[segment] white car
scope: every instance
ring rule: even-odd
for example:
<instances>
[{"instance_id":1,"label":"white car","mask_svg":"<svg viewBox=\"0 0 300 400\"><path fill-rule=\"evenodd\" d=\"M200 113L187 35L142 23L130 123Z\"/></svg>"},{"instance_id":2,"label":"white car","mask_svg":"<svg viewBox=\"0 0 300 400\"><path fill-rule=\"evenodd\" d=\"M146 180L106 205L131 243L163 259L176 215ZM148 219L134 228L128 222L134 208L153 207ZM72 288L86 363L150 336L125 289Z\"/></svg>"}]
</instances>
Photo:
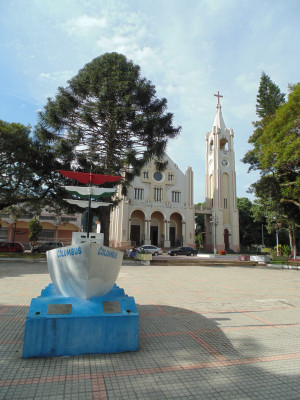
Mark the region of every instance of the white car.
<instances>
[{"instance_id":1,"label":"white car","mask_svg":"<svg viewBox=\"0 0 300 400\"><path fill-rule=\"evenodd\" d=\"M160 248L153 245L144 245L137 248L138 252L150 253L154 256L161 255L163 254L163 250Z\"/></svg>"}]
</instances>

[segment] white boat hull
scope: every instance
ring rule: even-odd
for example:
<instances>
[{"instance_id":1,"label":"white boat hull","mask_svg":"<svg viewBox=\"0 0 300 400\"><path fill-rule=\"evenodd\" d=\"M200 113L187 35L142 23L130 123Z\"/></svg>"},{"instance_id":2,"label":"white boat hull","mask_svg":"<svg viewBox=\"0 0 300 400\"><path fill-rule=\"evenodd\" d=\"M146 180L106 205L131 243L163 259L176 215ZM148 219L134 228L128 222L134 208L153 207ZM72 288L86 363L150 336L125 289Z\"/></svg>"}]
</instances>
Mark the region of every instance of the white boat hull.
<instances>
[{"instance_id":1,"label":"white boat hull","mask_svg":"<svg viewBox=\"0 0 300 400\"><path fill-rule=\"evenodd\" d=\"M97 243L89 242L74 244L61 248L48 251L47 256L48 268L50 276L54 285L63 296L68 297L78 297L84 299L88 299L95 296L103 296L111 290L118 276L122 263L123 253Z\"/></svg>"}]
</instances>

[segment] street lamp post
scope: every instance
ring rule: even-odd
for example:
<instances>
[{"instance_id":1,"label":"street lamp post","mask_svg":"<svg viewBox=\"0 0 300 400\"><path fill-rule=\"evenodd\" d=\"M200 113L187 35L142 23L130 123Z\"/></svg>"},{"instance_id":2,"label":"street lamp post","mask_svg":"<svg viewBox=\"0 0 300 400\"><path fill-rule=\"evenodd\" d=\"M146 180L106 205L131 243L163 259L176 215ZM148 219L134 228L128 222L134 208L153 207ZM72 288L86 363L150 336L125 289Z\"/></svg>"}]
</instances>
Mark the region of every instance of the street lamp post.
<instances>
[{"instance_id":1,"label":"street lamp post","mask_svg":"<svg viewBox=\"0 0 300 400\"><path fill-rule=\"evenodd\" d=\"M210 222L212 226L213 242L214 251L214 255L216 255L217 251L216 250L216 226L218 223L218 217L215 216L217 215L212 215L210 218Z\"/></svg>"}]
</instances>

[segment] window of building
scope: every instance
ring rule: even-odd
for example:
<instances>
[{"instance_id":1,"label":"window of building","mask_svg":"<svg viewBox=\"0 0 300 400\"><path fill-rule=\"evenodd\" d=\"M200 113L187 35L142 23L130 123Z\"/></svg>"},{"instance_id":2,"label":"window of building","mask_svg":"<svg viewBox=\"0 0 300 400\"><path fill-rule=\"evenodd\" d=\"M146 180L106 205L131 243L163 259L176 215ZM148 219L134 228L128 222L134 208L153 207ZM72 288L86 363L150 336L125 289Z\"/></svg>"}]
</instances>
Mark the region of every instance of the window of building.
<instances>
[{"instance_id":1,"label":"window of building","mask_svg":"<svg viewBox=\"0 0 300 400\"><path fill-rule=\"evenodd\" d=\"M6 227L1 227L0 225L0 240L7 241L8 237L8 228Z\"/></svg>"},{"instance_id":2,"label":"window of building","mask_svg":"<svg viewBox=\"0 0 300 400\"><path fill-rule=\"evenodd\" d=\"M174 174L173 173L169 173L168 176L168 181L173 181L174 179Z\"/></svg>"},{"instance_id":3,"label":"window of building","mask_svg":"<svg viewBox=\"0 0 300 400\"><path fill-rule=\"evenodd\" d=\"M148 171L143 171L143 177L144 179L148 179Z\"/></svg>"},{"instance_id":4,"label":"window of building","mask_svg":"<svg viewBox=\"0 0 300 400\"><path fill-rule=\"evenodd\" d=\"M39 219L42 220L56 220L56 218L57 217L48 215L46 216L39 216Z\"/></svg>"},{"instance_id":5,"label":"window of building","mask_svg":"<svg viewBox=\"0 0 300 400\"><path fill-rule=\"evenodd\" d=\"M162 201L163 193L163 189L161 188L154 188L154 201Z\"/></svg>"},{"instance_id":6,"label":"window of building","mask_svg":"<svg viewBox=\"0 0 300 400\"><path fill-rule=\"evenodd\" d=\"M135 193L134 198L139 200L143 200L144 196L144 189L137 188L133 189L135 190Z\"/></svg>"},{"instance_id":7,"label":"window of building","mask_svg":"<svg viewBox=\"0 0 300 400\"><path fill-rule=\"evenodd\" d=\"M224 209L227 209L228 207L228 199L226 198L224 198Z\"/></svg>"},{"instance_id":8,"label":"window of building","mask_svg":"<svg viewBox=\"0 0 300 400\"><path fill-rule=\"evenodd\" d=\"M162 181L163 177L163 175L160 171L156 171L153 175L154 180L156 180L158 182Z\"/></svg>"},{"instance_id":9,"label":"window of building","mask_svg":"<svg viewBox=\"0 0 300 400\"><path fill-rule=\"evenodd\" d=\"M39 235L38 238L38 240L43 241L50 241L54 239L54 230L48 229L43 229Z\"/></svg>"},{"instance_id":10,"label":"window of building","mask_svg":"<svg viewBox=\"0 0 300 400\"><path fill-rule=\"evenodd\" d=\"M172 202L180 202L181 200L181 192L177 191L172 191Z\"/></svg>"}]
</instances>

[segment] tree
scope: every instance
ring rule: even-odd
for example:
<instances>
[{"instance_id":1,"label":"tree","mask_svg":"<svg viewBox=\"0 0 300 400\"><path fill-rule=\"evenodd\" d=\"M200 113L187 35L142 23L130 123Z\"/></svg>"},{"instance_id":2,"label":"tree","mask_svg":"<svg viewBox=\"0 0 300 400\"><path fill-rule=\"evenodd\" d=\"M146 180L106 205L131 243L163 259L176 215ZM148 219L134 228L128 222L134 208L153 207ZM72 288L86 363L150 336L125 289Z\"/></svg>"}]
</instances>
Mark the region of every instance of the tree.
<instances>
[{"instance_id":1,"label":"tree","mask_svg":"<svg viewBox=\"0 0 300 400\"><path fill-rule=\"evenodd\" d=\"M38 217L35 216L30 220L29 225L29 240L30 242L34 242L37 241L39 235L43 228L42 225L39 220Z\"/></svg>"},{"instance_id":2,"label":"tree","mask_svg":"<svg viewBox=\"0 0 300 400\"><path fill-rule=\"evenodd\" d=\"M0 209L2 209L9 206L23 201L29 197L33 196L34 189L32 188L34 181L33 158L32 159L33 147L33 143L30 137L31 126L25 126L21 124L0 121L0 205Z\"/></svg>"},{"instance_id":3,"label":"tree","mask_svg":"<svg viewBox=\"0 0 300 400\"><path fill-rule=\"evenodd\" d=\"M279 180L281 196L280 202L292 203L300 208L300 116L300 82L289 95L287 103L282 105L276 110L273 118L269 119L265 126L262 134L259 139L259 143L261 148L260 160L261 164L261 169L266 172L274 173Z\"/></svg>"},{"instance_id":4,"label":"tree","mask_svg":"<svg viewBox=\"0 0 300 400\"><path fill-rule=\"evenodd\" d=\"M285 227L286 219L282 213L282 211L279 206L281 204L273 200L272 197L265 197L264 199L260 198L255 200L251 208L253 218L255 222L261 222L263 226L267 226L266 227L268 234L275 232L276 237L276 241L277 255L279 255L279 234L281 230Z\"/></svg>"},{"instance_id":5,"label":"tree","mask_svg":"<svg viewBox=\"0 0 300 400\"><path fill-rule=\"evenodd\" d=\"M54 169L60 169L62 164L66 165L63 155L70 144L62 140L58 146L52 146L44 145L37 137L32 134L30 126L25 126L18 123L8 123L0 120L0 210L11 206L18 205L27 204L37 208L37 204L50 198L58 199L59 187Z\"/></svg>"},{"instance_id":6,"label":"tree","mask_svg":"<svg viewBox=\"0 0 300 400\"><path fill-rule=\"evenodd\" d=\"M256 170L261 168L260 161L261 148L259 140L263 132L265 125L271 116L273 116L276 110L279 106L285 102L285 94L281 93L279 87L271 81L270 77L263 72L262 73L260 83L257 96L256 109L256 113L260 118L261 120L252 122L255 129L253 135L252 134L247 142L251 144L255 147L253 149L248 151L242 160L245 164L246 163L250 164L249 170Z\"/></svg>"},{"instance_id":7,"label":"tree","mask_svg":"<svg viewBox=\"0 0 300 400\"><path fill-rule=\"evenodd\" d=\"M251 165L249 170L256 169L260 171L261 177L259 181L252 185L252 190L258 198L257 202L267 215L267 225L270 232L275 225L277 233L279 225L273 222L282 218L289 227L290 243L295 253L296 233L296 224L300 217L299 213L300 181L299 175L300 155L300 140L299 136L300 128L299 114L300 110L300 85L289 85L291 92L286 104L284 100L284 95L265 73L263 72L257 97L256 112L261 119L253 124L255 128L253 135L249 139L249 143L253 144L254 148L246 153L242 161Z\"/></svg>"},{"instance_id":8,"label":"tree","mask_svg":"<svg viewBox=\"0 0 300 400\"><path fill-rule=\"evenodd\" d=\"M195 242L198 243L198 246L201 247L204 245L204 237L205 227L204 214L199 213L195 213ZM199 208L200 209L205 208L206 204L206 202L201 202L203 203L199 203L195 204L195 209Z\"/></svg>"},{"instance_id":9,"label":"tree","mask_svg":"<svg viewBox=\"0 0 300 400\"><path fill-rule=\"evenodd\" d=\"M237 207L239 211L240 240L241 247L251 247L252 245L256 245L260 243L261 231L261 224L254 221L251 211L252 206L252 202L247 198L243 197L244 198L237 198Z\"/></svg>"},{"instance_id":10,"label":"tree","mask_svg":"<svg viewBox=\"0 0 300 400\"><path fill-rule=\"evenodd\" d=\"M40 139L49 145L60 141L63 137L72 142L75 150L73 166L79 171L84 171L112 175L126 175L123 184L125 193L127 184L134 176L139 175L142 167L153 158L162 159L169 138L173 138L180 132L180 127L173 127L173 115L166 112L167 106L167 99L157 99L154 85L140 75L140 67L127 60L125 56L115 53L106 53L87 64L70 80L65 88L60 87L55 99L49 99L40 115L38 130ZM110 210L106 207L98 209L98 216L104 229L106 245L108 243L109 221ZM166 166L162 162L157 168L162 168Z\"/></svg>"},{"instance_id":11,"label":"tree","mask_svg":"<svg viewBox=\"0 0 300 400\"><path fill-rule=\"evenodd\" d=\"M273 115L277 109L281 104L285 103L285 94L281 93L280 89L277 85L273 83L269 76L262 72L260 84L257 97L256 114L262 119L269 116Z\"/></svg>"},{"instance_id":12,"label":"tree","mask_svg":"<svg viewBox=\"0 0 300 400\"><path fill-rule=\"evenodd\" d=\"M254 191L257 198L254 203L252 210L255 221L263 221L269 233L276 232L276 237L277 247L278 249L280 232L288 232L290 246L293 250L296 245L296 224L300 223L299 208L293 204L283 203L281 199L280 181L277 176L273 174L269 174L261 177L260 180L252 185Z\"/></svg>"},{"instance_id":13,"label":"tree","mask_svg":"<svg viewBox=\"0 0 300 400\"><path fill-rule=\"evenodd\" d=\"M242 197L244 198L237 198L237 205L239 212L240 239L241 247L257 246L258 244L270 246L274 246L274 238L263 228L266 224L266 219L263 213L258 216L255 212L256 208L256 199L253 204L248 198ZM260 207L259 210L263 210Z\"/></svg>"}]
</instances>

